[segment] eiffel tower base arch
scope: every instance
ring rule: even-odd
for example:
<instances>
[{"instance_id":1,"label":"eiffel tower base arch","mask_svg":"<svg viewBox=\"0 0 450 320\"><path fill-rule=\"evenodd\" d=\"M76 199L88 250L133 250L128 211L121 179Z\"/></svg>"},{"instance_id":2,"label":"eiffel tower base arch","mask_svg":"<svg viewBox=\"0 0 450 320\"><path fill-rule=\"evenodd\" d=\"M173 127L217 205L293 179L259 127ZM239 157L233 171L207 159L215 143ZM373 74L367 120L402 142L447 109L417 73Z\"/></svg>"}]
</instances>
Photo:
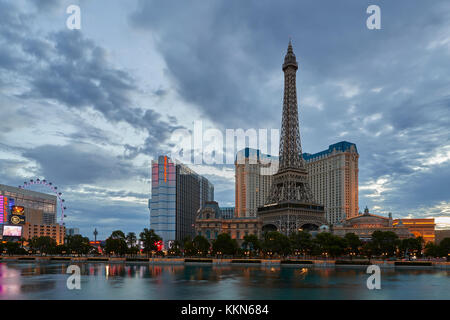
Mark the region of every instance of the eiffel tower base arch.
<instances>
[{"instance_id":1,"label":"eiffel tower base arch","mask_svg":"<svg viewBox=\"0 0 450 320\"><path fill-rule=\"evenodd\" d=\"M287 235L303 230L306 226L309 229L316 229L328 223L324 217L324 206L308 204L288 203L282 204L268 205L258 208L258 216L262 221L263 231L273 230L275 226L277 232Z\"/></svg>"}]
</instances>

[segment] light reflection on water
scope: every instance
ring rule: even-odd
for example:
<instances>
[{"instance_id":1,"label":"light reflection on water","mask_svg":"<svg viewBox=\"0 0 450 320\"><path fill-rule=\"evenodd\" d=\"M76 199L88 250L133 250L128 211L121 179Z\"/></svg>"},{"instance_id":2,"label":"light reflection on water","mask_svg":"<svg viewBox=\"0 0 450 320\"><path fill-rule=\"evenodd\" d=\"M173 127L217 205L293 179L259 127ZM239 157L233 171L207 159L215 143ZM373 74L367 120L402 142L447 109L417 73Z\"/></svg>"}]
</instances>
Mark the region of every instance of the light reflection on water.
<instances>
[{"instance_id":1,"label":"light reflection on water","mask_svg":"<svg viewBox=\"0 0 450 320\"><path fill-rule=\"evenodd\" d=\"M66 284L67 278L66 269L70 264L66 262L45 263L25 262L1 262L0 267L0 299L219 299L436 299L450 299L450 271L410 269L406 270L382 270L381 290L367 290L366 283L368 276L363 268L317 268L245 266L152 265L136 263L74 263L81 268L81 290L68 290Z\"/></svg>"}]
</instances>

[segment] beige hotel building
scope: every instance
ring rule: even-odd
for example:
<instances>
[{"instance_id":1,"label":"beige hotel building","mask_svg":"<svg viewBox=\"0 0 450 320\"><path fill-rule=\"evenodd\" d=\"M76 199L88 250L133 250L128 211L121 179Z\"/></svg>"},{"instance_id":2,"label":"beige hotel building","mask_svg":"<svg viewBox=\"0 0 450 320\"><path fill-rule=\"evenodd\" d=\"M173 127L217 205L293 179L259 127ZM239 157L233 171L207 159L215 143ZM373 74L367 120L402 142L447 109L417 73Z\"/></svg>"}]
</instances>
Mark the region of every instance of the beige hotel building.
<instances>
[{"instance_id":1,"label":"beige hotel building","mask_svg":"<svg viewBox=\"0 0 450 320\"><path fill-rule=\"evenodd\" d=\"M332 145L326 150L314 154L304 153L303 155L309 175L310 187L316 201L324 206L328 223L335 224L346 219L357 216L359 211L358 202L358 152L355 144L343 141ZM237 217L256 217L257 208L264 205L265 199L268 195L272 181L272 175L278 171L278 158L263 154L258 150L247 148L238 152L235 161L235 207Z\"/></svg>"},{"instance_id":2,"label":"beige hotel building","mask_svg":"<svg viewBox=\"0 0 450 320\"><path fill-rule=\"evenodd\" d=\"M235 213L236 217L257 217L257 207L264 205L265 198L269 195L272 182L272 175L276 173L278 169L278 158L263 154L258 150L246 148L237 153L235 161Z\"/></svg>"}]
</instances>

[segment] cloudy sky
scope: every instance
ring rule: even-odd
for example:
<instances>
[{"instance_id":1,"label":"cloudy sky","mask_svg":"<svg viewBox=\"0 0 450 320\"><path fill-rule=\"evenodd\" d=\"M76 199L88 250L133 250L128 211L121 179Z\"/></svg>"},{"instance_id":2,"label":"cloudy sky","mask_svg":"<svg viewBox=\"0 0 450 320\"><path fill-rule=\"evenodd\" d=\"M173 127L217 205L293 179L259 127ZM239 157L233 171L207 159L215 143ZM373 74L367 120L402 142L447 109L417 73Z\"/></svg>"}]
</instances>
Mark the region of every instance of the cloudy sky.
<instances>
[{"instance_id":1,"label":"cloudy sky","mask_svg":"<svg viewBox=\"0 0 450 320\"><path fill-rule=\"evenodd\" d=\"M217 129L280 128L283 78L281 66L290 36L299 62L297 81L303 151L313 153L326 149L331 144L344 140L356 143L359 153L360 208L369 207L372 212L383 214L393 212L394 217L436 217L440 227L450 226L450 3L446 1L350 1L250 1L230 0L152 1L0 0L0 183L16 186L29 179L45 178L62 188L68 206L66 227L79 227L83 234L91 237L95 226L103 239L116 229L138 232L149 225L148 199L150 195L150 162L159 154L169 152L172 131L182 128L192 130L194 120L202 120L204 127ZM190 166L209 178L216 187L216 200L225 207L234 204L234 166ZM71 3L81 7L81 30L68 30L66 9ZM377 4L381 9L381 30L367 30L367 6Z\"/></svg>"}]
</instances>

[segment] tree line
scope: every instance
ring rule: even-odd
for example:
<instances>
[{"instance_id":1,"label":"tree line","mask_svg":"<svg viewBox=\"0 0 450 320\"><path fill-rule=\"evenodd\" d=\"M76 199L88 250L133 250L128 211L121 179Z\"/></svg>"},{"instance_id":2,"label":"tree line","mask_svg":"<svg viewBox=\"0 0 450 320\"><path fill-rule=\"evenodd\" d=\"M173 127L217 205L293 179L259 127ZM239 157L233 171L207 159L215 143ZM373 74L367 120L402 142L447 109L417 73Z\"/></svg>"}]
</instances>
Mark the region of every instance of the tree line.
<instances>
[{"instance_id":1,"label":"tree line","mask_svg":"<svg viewBox=\"0 0 450 320\"><path fill-rule=\"evenodd\" d=\"M18 241L0 242L0 252L3 254L13 255L36 254L51 254L68 255L72 254L85 255L99 255L98 249L90 244L89 238L81 235L67 235L63 244L58 244L53 238L46 236L34 237L28 240L22 238ZM155 243L163 239L152 230L145 228L139 235L139 239L134 232L129 232L126 236L122 230L113 231L101 247L102 253L113 255L122 255L129 254L134 255L141 252L146 253L152 252L157 250ZM138 245L138 239L141 243L141 246ZM28 244L24 248L24 243Z\"/></svg>"},{"instance_id":2,"label":"tree line","mask_svg":"<svg viewBox=\"0 0 450 320\"><path fill-rule=\"evenodd\" d=\"M231 238L227 233L221 234L210 243L204 236L197 236L193 239L186 239L181 243L176 243L168 253L172 255L178 255L182 252L189 256L223 255L258 256L287 256L292 255L318 257L330 257L334 258L342 256L359 257L365 257L369 258L376 257L388 258L393 257L408 257L413 256L420 257L424 256L431 257L447 257L450 252L450 238L443 239L440 244L429 243L425 245L423 237L400 239L394 232L386 231L373 231L371 242L363 242L355 233L347 233L343 238L328 232L319 233L313 238L311 234L305 231L294 233L289 236L274 231L264 233L261 240L255 235L244 236L242 246L239 246L236 240Z\"/></svg>"},{"instance_id":3,"label":"tree line","mask_svg":"<svg viewBox=\"0 0 450 320\"><path fill-rule=\"evenodd\" d=\"M143 253L147 254L151 252L158 252L157 249L156 243L162 240L160 236L155 233L153 229L144 228L144 229L139 235L139 239L134 232L129 232L126 236L123 231L119 230L113 231L110 237L109 236L106 240L103 248L103 252L107 254L117 255L121 256L127 254L135 255L142 251ZM140 246L137 244L140 239Z\"/></svg>"},{"instance_id":4,"label":"tree line","mask_svg":"<svg viewBox=\"0 0 450 320\"><path fill-rule=\"evenodd\" d=\"M319 233L313 238L311 234L305 231L294 233L288 236L278 232L274 231L264 233L261 240L255 235L246 235L241 246L227 233L219 234L217 238L210 242L204 237L199 235L193 238L186 238L181 241L174 241L167 254L173 256L206 256L211 255L234 256L285 256L292 255L318 257L330 257L335 258L341 256L359 257L363 256L368 258L377 257L387 258L394 257L420 256L433 257L449 257L450 251L450 238L443 239L439 244L425 243L422 237L403 239L399 239L395 233L390 231L373 231L371 242L363 242L355 233L347 233L343 238L327 232ZM73 254L86 255L99 254L98 249L90 244L89 239L80 235L67 235L64 244L58 245L55 240L48 236L36 237L29 240L22 239L18 242L0 243L0 251L4 254ZM120 230L114 230L101 247L104 254L121 256L125 255L150 254L164 255L164 253L157 250L156 242L163 240L154 230L145 228L138 236L133 232L126 234ZM23 243L28 241L28 249L24 248Z\"/></svg>"}]
</instances>

